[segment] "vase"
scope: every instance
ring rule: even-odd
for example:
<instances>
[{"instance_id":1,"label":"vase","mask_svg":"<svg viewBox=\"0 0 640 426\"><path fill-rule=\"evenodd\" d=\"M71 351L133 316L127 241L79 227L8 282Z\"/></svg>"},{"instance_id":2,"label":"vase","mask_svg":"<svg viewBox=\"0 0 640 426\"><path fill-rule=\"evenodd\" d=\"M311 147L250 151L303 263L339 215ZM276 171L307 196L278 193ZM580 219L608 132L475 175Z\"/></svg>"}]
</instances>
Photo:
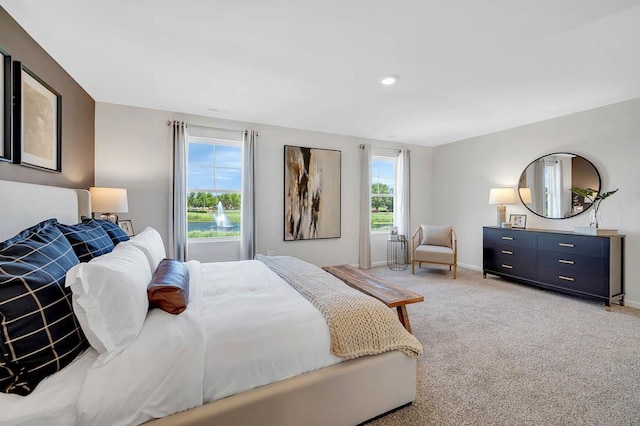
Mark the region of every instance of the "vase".
<instances>
[{"instance_id":1,"label":"vase","mask_svg":"<svg viewBox=\"0 0 640 426\"><path fill-rule=\"evenodd\" d=\"M601 220L601 216L599 210L594 209L592 208L589 215L589 226L593 228L599 228L599 224Z\"/></svg>"}]
</instances>

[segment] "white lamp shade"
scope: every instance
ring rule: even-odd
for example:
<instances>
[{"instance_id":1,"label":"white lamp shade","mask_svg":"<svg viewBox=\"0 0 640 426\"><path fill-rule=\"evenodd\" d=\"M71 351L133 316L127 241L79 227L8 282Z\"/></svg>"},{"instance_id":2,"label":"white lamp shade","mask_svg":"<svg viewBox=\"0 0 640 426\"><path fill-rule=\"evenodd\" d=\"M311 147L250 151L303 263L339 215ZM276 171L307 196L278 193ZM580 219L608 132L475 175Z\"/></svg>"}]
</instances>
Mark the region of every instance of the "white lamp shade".
<instances>
[{"instance_id":1,"label":"white lamp shade","mask_svg":"<svg viewBox=\"0 0 640 426\"><path fill-rule=\"evenodd\" d=\"M515 201L515 193L514 188L510 187L505 188L491 188L490 193L489 204L513 204Z\"/></svg>"},{"instance_id":2,"label":"white lamp shade","mask_svg":"<svg viewBox=\"0 0 640 426\"><path fill-rule=\"evenodd\" d=\"M520 197L523 203L526 204L532 203L532 197L531 188L519 188L519 191Z\"/></svg>"},{"instance_id":3,"label":"white lamp shade","mask_svg":"<svg viewBox=\"0 0 640 426\"><path fill-rule=\"evenodd\" d=\"M97 187L90 187L92 212L127 213L128 211L128 207L127 190L119 188Z\"/></svg>"}]
</instances>

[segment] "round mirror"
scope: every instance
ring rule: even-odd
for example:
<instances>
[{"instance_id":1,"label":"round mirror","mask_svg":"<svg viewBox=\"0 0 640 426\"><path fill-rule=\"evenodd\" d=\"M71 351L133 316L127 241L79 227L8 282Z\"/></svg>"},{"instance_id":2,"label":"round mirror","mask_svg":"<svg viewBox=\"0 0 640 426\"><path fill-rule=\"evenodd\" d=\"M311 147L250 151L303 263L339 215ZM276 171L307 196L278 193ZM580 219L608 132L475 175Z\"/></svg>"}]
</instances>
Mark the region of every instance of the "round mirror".
<instances>
[{"instance_id":1,"label":"round mirror","mask_svg":"<svg viewBox=\"0 0 640 426\"><path fill-rule=\"evenodd\" d=\"M586 211L591 205L591 201L571 192L571 188L591 188L599 192L601 183L600 176L596 168L591 162L580 156L568 153L553 153L539 158L530 163L521 174L518 186L520 198L525 206L533 213L542 217L554 219L562 219L572 217Z\"/></svg>"}]
</instances>

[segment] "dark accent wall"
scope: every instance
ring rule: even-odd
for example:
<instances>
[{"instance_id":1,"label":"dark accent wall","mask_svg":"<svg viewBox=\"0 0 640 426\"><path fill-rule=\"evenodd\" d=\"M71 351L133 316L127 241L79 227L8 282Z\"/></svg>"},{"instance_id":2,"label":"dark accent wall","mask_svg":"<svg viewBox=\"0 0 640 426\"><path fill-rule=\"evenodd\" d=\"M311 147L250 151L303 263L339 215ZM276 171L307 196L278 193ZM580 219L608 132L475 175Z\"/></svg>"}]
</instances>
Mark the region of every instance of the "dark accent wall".
<instances>
[{"instance_id":1,"label":"dark accent wall","mask_svg":"<svg viewBox=\"0 0 640 426\"><path fill-rule=\"evenodd\" d=\"M88 188L94 184L95 111L95 101L4 9L0 6L0 44L12 57L13 61L20 61L62 96L62 173L52 173L0 161L0 180L18 181L74 188Z\"/></svg>"}]
</instances>

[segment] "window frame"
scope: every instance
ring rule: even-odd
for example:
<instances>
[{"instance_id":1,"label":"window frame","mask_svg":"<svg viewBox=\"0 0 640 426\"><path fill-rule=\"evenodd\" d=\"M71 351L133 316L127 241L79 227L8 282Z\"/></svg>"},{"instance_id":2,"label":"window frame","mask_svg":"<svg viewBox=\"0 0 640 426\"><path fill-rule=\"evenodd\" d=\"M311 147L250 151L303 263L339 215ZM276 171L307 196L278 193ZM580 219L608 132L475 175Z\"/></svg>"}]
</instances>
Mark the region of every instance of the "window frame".
<instances>
[{"instance_id":1,"label":"window frame","mask_svg":"<svg viewBox=\"0 0 640 426\"><path fill-rule=\"evenodd\" d=\"M242 192L242 182L243 154L242 156L243 146L242 141L233 140L202 136L189 136L187 141L186 160L187 167L186 174L186 180L188 185L189 167L189 147L191 143L205 144L209 145L235 147L239 147L241 151L241 163L239 168L235 167L215 167L215 149L212 167L214 183L215 186L215 170L220 169L235 170L239 169L241 174L241 182L240 195ZM235 236L215 237L193 238L189 238L187 233L187 244L226 242L235 241L240 241L241 235ZM187 186L186 191L187 198L191 192L198 192L215 194L232 193L237 193L237 190L225 189L202 189L191 191ZM242 219L242 199L240 205L240 214ZM185 198L185 203L187 203L187 216L189 208L188 202Z\"/></svg>"},{"instance_id":2,"label":"window frame","mask_svg":"<svg viewBox=\"0 0 640 426\"><path fill-rule=\"evenodd\" d=\"M371 235L385 234L389 234L391 229L374 230L372 227L372 210L371 201L375 195L375 197L387 197L393 199L393 221L391 227L396 226L395 221L395 210L397 206L397 193L396 189L397 185L397 175L398 159L397 155L393 155L381 152L373 152L371 156L371 179L369 187L370 189L370 200L369 204L370 214L369 226ZM394 166L393 173L394 185L392 194L374 194L371 189L374 183L373 167L373 163L375 160L392 161Z\"/></svg>"}]
</instances>

